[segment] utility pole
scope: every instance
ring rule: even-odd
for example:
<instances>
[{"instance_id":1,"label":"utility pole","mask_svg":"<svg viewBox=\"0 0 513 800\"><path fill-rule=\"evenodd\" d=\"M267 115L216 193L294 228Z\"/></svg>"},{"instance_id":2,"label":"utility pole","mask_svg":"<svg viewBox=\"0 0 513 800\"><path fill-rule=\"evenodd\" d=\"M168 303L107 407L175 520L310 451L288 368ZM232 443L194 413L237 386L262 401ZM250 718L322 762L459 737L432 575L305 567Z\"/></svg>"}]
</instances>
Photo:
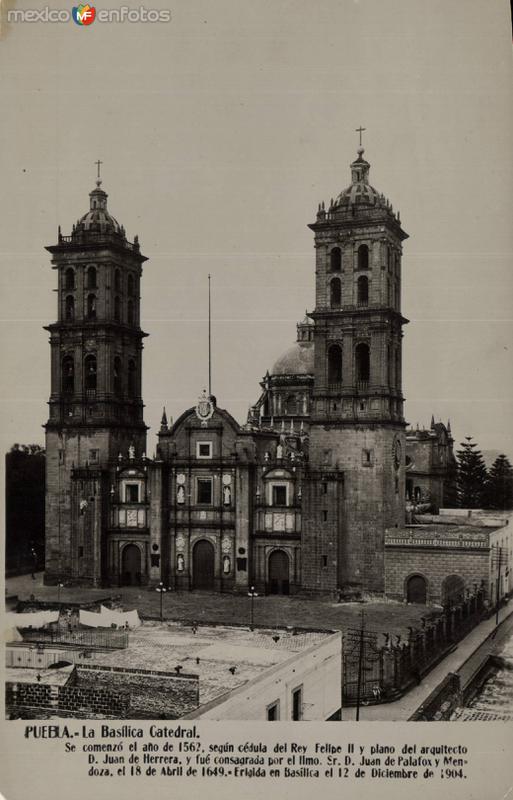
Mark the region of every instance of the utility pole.
<instances>
[{"instance_id":1,"label":"utility pole","mask_svg":"<svg viewBox=\"0 0 513 800\"><path fill-rule=\"evenodd\" d=\"M362 609L361 616L361 622L360 635L359 648L358 671L357 691L356 714L356 721L359 721L360 714L361 694L361 688L363 668L364 652L364 612Z\"/></svg>"}]
</instances>

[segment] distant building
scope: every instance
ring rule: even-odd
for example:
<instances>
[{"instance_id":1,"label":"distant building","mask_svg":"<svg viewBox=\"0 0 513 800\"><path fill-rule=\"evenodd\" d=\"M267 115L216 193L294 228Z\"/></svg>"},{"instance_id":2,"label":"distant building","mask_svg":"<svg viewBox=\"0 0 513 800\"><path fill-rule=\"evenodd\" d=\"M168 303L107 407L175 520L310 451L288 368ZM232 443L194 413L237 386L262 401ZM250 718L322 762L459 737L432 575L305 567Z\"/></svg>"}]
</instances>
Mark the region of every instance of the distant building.
<instances>
[{"instance_id":1,"label":"distant building","mask_svg":"<svg viewBox=\"0 0 513 800\"><path fill-rule=\"evenodd\" d=\"M436 423L432 416L430 429L408 428L406 432L406 498L407 504L430 506L433 511L445 506L450 501L455 477L456 461L453 451L454 441L451 434L450 421L446 426L440 422Z\"/></svg>"},{"instance_id":2,"label":"distant building","mask_svg":"<svg viewBox=\"0 0 513 800\"><path fill-rule=\"evenodd\" d=\"M387 530L385 541L386 594L392 598L414 603L455 604L468 595L481 590L489 605L493 605L507 597L512 590L512 554L513 532L508 515L499 515L486 512L450 509L441 511L440 516L426 515L416 515L416 524Z\"/></svg>"}]
</instances>

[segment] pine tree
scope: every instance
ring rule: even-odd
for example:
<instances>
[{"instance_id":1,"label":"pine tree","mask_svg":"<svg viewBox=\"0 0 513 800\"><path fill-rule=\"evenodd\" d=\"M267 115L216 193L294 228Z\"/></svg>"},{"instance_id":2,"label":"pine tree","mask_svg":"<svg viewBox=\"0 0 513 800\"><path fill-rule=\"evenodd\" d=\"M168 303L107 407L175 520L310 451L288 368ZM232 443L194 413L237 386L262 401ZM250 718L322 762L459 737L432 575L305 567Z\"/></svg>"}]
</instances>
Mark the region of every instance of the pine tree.
<instances>
[{"instance_id":1,"label":"pine tree","mask_svg":"<svg viewBox=\"0 0 513 800\"><path fill-rule=\"evenodd\" d=\"M487 472L483 457L480 450L476 449L477 445L472 441L472 437L465 437L465 442L460 443L462 449L457 452L458 468L457 486L459 506L463 508L479 508L483 506L484 497L487 481Z\"/></svg>"},{"instance_id":2,"label":"pine tree","mask_svg":"<svg viewBox=\"0 0 513 800\"><path fill-rule=\"evenodd\" d=\"M486 504L487 508L504 510L513 508L513 468L506 455L502 454L497 457L491 468L489 473L485 496Z\"/></svg>"}]
</instances>

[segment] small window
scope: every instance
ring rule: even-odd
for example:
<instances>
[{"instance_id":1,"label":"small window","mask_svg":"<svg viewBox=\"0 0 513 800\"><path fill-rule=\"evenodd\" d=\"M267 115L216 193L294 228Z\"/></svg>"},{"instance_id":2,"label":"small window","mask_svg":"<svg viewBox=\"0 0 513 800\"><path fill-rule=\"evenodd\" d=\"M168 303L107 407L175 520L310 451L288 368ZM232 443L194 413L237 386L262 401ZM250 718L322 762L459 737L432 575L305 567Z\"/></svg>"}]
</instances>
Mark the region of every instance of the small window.
<instances>
[{"instance_id":1,"label":"small window","mask_svg":"<svg viewBox=\"0 0 513 800\"><path fill-rule=\"evenodd\" d=\"M120 298L116 296L114 302L114 318L116 322L120 322L121 320L121 302Z\"/></svg>"},{"instance_id":2,"label":"small window","mask_svg":"<svg viewBox=\"0 0 513 800\"><path fill-rule=\"evenodd\" d=\"M303 704L302 699L302 687L298 687L292 691L292 721L298 721L302 719L302 708Z\"/></svg>"},{"instance_id":3,"label":"small window","mask_svg":"<svg viewBox=\"0 0 513 800\"><path fill-rule=\"evenodd\" d=\"M266 716L268 721L279 721L280 716L279 713L279 700L266 707Z\"/></svg>"},{"instance_id":4,"label":"small window","mask_svg":"<svg viewBox=\"0 0 513 800\"><path fill-rule=\"evenodd\" d=\"M121 291L121 274L119 269L116 269L114 277L114 282L115 290L117 291Z\"/></svg>"},{"instance_id":5,"label":"small window","mask_svg":"<svg viewBox=\"0 0 513 800\"><path fill-rule=\"evenodd\" d=\"M133 360L129 360L128 365L128 382L127 380L128 388L128 393L130 397L135 397L137 388L136 383L137 383L136 366L135 362Z\"/></svg>"},{"instance_id":6,"label":"small window","mask_svg":"<svg viewBox=\"0 0 513 800\"><path fill-rule=\"evenodd\" d=\"M328 521L328 512L327 510L323 510L323 521L326 522Z\"/></svg>"},{"instance_id":7,"label":"small window","mask_svg":"<svg viewBox=\"0 0 513 800\"><path fill-rule=\"evenodd\" d=\"M334 247L330 254L330 265L331 271L341 271L342 260L341 251L339 247Z\"/></svg>"},{"instance_id":8,"label":"small window","mask_svg":"<svg viewBox=\"0 0 513 800\"><path fill-rule=\"evenodd\" d=\"M81 558L82 558L84 554L84 550L83 546L79 546L78 549L78 557Z\"/></svg>"},{"instance_id":9,"label":"small window","mask_svg":"<svg viewBox=\"0 0 513 800\"><path fill-rule=\"evenodd\" d=\"M130 503L139 503L139 485L137 484L128 483L125 487L125 502Z\"/></svg>"},{"instance_id":10,"label":"small window","mask_svg":"<svg viewBox=\"0 0 513 800\"><path fill-rule=\"evenodd\" d=\"M93 449L89 450L89 459L90 463L98 463L99 459L99 450L97 449Z\"/></svg>"},{"instance_id":11,"label":"small window","mask_svg":"<svg viewBox=\"0 0 513 800\"><path fill-rule=\"evenodd\" d=\"M208 459L212 458L212 442L197 442L197 458Z\"/></svg>"},{"instance_id":12,"label":"small window","mask_svg":"<svg viewBox=\"0 0 513 800\"><path fill-rule=\"evenodd\" d=\"M65 273L65 290L75 290L75 274L73 268L68 268Z\"/></svg>"},{"instance_id":13,"label":"small window","mask_svg":"<svg viewBox=\"0 0 513 800\"><path fill-rule=\"evenodd\" d=\"M197 503L203 505L212 505L212 479L208 478L197 478Z\"/></svg>"},{"instance_id":14,"label":"small window","mask_svg":"<svg viewBox=\"0 0 513 800\"><path fill-rule=\"evenodd\" d=\"M75 314L75 305L73 296L68 295L65 300L65 319L68 321L73 321Z\"/></svg>"},{"instance_id":15,"label":"small window","mask_svg":"<svg viewBox=\"0 0 513 800\"><path fill-rule=\"evenodd\" d=\"M127 304L127 321L129 325L133 325L135 320L134 311L134 305L132 300L129 300Z\"/></svg>"},{"instance_id":16,"label":"small window","mask_svg":"<svg viewBox=\"0 0 513 800\"><path fill-rule=\"evenodd\" d=\"M96 313L96 297L93 293L87 296L87 319L96 319L97 314Z\"/></svg>"},{"instance_id":17,"label":"small window","mask_svg":"<svg viewBox=\"0 0 513 800\"><path fill-rule=\"evenodd\" d=\"M127 279L127 291L128 295L132 296L134 293L134 279L133 275L129 272Z\"/></svg>"},{"instance_id":18,"label":"small window","mask_svg":"<svg viewBox=\"0 0 513 800\"><path fill-rule=\"evenodd\" d=\"M272 485L272 506L287 506L287 485Z\"/></svg>"},{"instance_id":19,"label":"small window","mask_svg":"<svg viewBox=\"0 0 513 800\"><path fill-rule=\"evenodd\" d=\"M330 304L331 308L339 308L341 305L341 282L339 278L333 278L330 283Z\"/></svg>"},{"instance_id":20,"label":"small window","mask_svg":"<svg viewBox=\"0 0 513 800\"><path fill-rule=\"evenodd\" d=\"M362 466L372 466L374 461L374 451L371 449L362 449Z\"/></svg>"},{"instance_id":21,"label":"small window","mask_svg":"<svg viewBox=\"0 0 513 800\"><path fill-rule=\"evenodd\" d=\"M327 568L328 564L328 559L327 555L323 555L322 558L322 566L323 568Z\"/></svg>"},{"instance_id":22,"label":"small window","mask_svg":"<svg viewBox=\"0 0 513 800\"><path fill-rule=\"evenodd\" d=\"M97 271L95 267L92 266L87 269L87 277L86 281L88 289L97 289Z\"/></svg>"},{"instance_id":23,"label":"small window","mask_svg":"<svg viewBox=\"0 0 513 800\"><path fill-rule=\"evenodd\" d=\"M328 490L328 484L325 482L323 482L322 486L323 494L327 494Z\"/></svg>"},{"instance_id":24,"label":"small window","mask_svg":"<svg viewBox=\"0 0 513 800\"><path fill-rule=\"evenodd\" d=\"M363 244L358 248L358 269L369 269L369 250L367 245Z\"/></svg>"}]
</instances>

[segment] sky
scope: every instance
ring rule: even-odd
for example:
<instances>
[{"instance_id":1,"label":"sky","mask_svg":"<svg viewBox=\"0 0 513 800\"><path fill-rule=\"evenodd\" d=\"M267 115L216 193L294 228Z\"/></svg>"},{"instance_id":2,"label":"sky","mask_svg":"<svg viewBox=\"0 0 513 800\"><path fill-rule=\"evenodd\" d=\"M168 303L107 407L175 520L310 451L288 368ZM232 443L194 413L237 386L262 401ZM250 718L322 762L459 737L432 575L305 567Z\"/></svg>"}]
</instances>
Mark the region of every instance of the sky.
<instances>
[{"instance_id":1,"label":"sky","mask_svg":"<svg viewBox=\"0 0 513 800\"><path fill-rule=\"evenodd\" d=\"M44 246L55 243L59 224L65 234L86 210L99 158L110 211L125 227L130 240L137 233L146 257L142 285L142 326L147 333L143 364L143 392L151 455L163 405L174 418L194 404L207 382L207 274L212 274L213 348L213 393L241 423L260 393L259 380L295 339L296 324L314 305L314 254L311 224L320 201L328 202L350 183L349 165L356 155L358 126L363 125L365 154L371 165L370 182L390 199L410 237L404 244L402 309L410 323L404 328L403 381L407 420L414 425L450 417L456 443L471 434L482 448L513 453L512 101L509 3L472 0L325 0L320 4L298 0L157 1L144 7L172 9L170 23L73 24L3 23L0 41L1 171L0 303L2 386L0 435L2 451L16 442L43 442L49 391L49 344L43 326L56 319L56 277ZM44 4L23 0L10 8L39 8ZM58 1L50 8L70 9Z\"/></svg>"}]
</instances>

